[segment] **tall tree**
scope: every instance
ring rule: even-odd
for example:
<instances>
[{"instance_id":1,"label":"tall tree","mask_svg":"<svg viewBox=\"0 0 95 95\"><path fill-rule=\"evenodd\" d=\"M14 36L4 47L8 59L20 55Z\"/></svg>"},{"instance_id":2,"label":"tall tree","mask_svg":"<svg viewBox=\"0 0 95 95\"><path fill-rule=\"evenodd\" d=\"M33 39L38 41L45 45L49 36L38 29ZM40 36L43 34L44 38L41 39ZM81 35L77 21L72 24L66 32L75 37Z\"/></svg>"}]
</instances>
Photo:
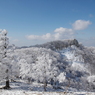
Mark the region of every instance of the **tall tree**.
<instances>
[{"instance_id":1,"label":"tall tree","mask_svg":"<svg viewBox=\"0 0 95 95\"><path fill-rule=\"evenodd\" d=\"M6 80L6 84L4 88L3 86L4 89L9 89L10 88L9 79L9 61L7 57L7 50L9 42L9 39L7 37L7 32L4 28L4 30L0 31L0 66L1 64L0 68L2 71L1 73L0 71L1 74L0 75L3 77L0 77L1 78Z\"/></svg>"}]
</instances>

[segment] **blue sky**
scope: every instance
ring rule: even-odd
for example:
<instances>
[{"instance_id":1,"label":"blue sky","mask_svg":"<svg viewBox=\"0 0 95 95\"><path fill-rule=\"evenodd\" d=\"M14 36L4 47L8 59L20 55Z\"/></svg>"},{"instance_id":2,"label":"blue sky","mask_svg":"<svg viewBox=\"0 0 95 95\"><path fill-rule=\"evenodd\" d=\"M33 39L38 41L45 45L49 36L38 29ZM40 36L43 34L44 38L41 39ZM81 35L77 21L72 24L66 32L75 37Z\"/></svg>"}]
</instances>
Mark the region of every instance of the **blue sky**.
<instances>
[{"instance_id":1,"label":"blue sky","mask_svg":"<svg viewBox=\"0 0 95 95\"><path fill-rule=\"evenodd\" d=\"M75 38L80 42L86 46L95 46L95 0L0 0L0 29L5 29L8 31L8 35L11 44L15 44L17 46L29 46L31 45L44 43L49 41L58 40L71 39Z\"/></svg>"}]
</instances>

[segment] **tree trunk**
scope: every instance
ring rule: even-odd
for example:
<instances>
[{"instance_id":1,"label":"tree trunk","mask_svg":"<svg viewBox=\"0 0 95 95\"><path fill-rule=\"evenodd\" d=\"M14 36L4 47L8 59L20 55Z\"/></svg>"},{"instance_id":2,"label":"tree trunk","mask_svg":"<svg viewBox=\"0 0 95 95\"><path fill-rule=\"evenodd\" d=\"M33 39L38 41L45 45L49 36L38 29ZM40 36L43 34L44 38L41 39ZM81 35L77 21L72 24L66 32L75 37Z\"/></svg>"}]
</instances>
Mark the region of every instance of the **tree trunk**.
<instances>
[{"instance_id":1,"label":"tree trunk","mask_svg":"<svg viewBox=\"0 0 95 95\"><path fill-rule=\"evenodd\" d=\"M10 88L9 79L8 81L7 79L6 84L4 88L5 89L9 89Z\"/></svg>"},{"instance_id":2,"label":"tree trunk","mask_svg":"<svg viewBox=\"0 0 95 95\"><path fill-rule=\"evenodd\" d=\"M6 87L9 88L10 87L9 84L9 80L7 80L6 83Z\"/></svg>"},{"instance_id":3,"label":"tree trunk","mask_svg":"<svg viewBox=\"0 0 95 95\"><path fill-rule=\"evenodd\" d=\"M44 82L44 91L46 91L46 88L47 84L48 83Z\"/></svg>"},{"instance_id":4,"label":"tree trunk","mask_svg":"<svg viewBox=\"0 0 95 95\"><path fill-rule=\"evenodd\" d=\"M9 70L7 69L6 71L7 75L6 80L6 84L4 88L5 89L9 89L10 87L8 74Z\"/></svg>"}]
</instances>

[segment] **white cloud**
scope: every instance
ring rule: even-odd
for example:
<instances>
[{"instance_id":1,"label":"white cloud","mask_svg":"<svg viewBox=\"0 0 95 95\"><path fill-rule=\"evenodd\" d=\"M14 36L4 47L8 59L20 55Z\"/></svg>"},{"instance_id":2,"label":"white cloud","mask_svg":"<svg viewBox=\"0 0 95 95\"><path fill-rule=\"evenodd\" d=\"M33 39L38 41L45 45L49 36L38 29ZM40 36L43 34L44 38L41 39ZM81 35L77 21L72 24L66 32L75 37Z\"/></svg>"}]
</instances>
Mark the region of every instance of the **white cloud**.
<instances>
[{"instance_id":1,"label":"white cloud","mask_svg":"<svg viewBox=\"0 0 95 95\"><path fill-rule=\"evenodd\" d=\"M91 23L90 21L80 20L76 20L72 25L73 27L69 29L69 28L60 27L55 29L53 34L49 33L47 33L43 35L27 35L26 38L31 40L44 41L45 42L46 41L57 40L70 39L74 38L75 34L76 34L77 30L82 30L87 28Z\"/></svg>"},{"instance_id":2,"label":"white cloud","mask_svg":"<svg viewBox=\"0 0 95 95\"><path fill-rule=\"evenodd\" d=\"M26 36L27 39L34 40L39 40L42 39L40 40L45 39L43 40L51 39L52 35L49 33L47 33L47 34L39 36L40 35L30 35Z\"/></svg>"},{"instance_id":3,"label":"white cloud","mask_svg":"<svg viewBox=\"0 0 95 95\"><path fill-rule=\"evenodd\" d=\"M61 28L57 28L53 31L55 32L54 37L55 41L57 39L67 39L65 38L69 39L67 38L72 38L73 34L74 34L74 30L72 29L71 29L60 27Z\"/></svg>"},{"instance_id":4,"label":"white cloud","mask_svg":"<svg viewBox=\"0 0 95 95\"><path fill-rule=\"evenodd\" d=\"M55 33L54 36L55 41L56 40L61 38L61 37L60 33Z\"/></svg>"},{"instance_id":5,"label":"white cloud","mask_svg":"<svg viewBox=\"0 0 95 95\"><path fill-rule=\"evenodd\" d=\"M73 34L74 33L73 29L71 29L60 27L61 28L57 28L53 31L55 32L62 33L66 34L65 33Z\"/></svg>"},{"instance_id":6,"label":"white cloud","mask_svg":"<svg viewBox=\"0 0 95 95\"><path fill-rule=\"evenodd\" d=\"M53 40L66 39L67 37L67 39L72 37L72 36L74 33L73 29L69 29L61 27L60 28L56 28L54 31L54 34L47 33L47 34L39 36L40 35L30 35L26 36L27 39L34 40Z\"/></svg>"},{"instance_id":7,"label":"white cloud","mask_svg":"<svg viewBox=\"0 0 95 95\"><path fill-rule=\"evenodd\" d=\"M41 38L44 39L51 39L52 35L49 33L45 34L47 35L42 35Z\"/></svg>"},{"instance_id":8,"label":"white cloud","mask_svg":"<svg viewBox=\"0 0 95 95\"><path fill-rule=\"evenodd\" d=\"M80 20L75 21L72 25L74 30L83 30L87 28L91 23L90 21Z\"/></svg>"},{"instance_id":9,"label":"white cloud","mask_svg":"<svg viewBox=\"0 0 95 95\"><path fill-rule=\"evenodd\" d=\"M26 38L30 40L35 40L40 38L40 36L36 35L27 35Z\"/></svg>"}]
</instances>

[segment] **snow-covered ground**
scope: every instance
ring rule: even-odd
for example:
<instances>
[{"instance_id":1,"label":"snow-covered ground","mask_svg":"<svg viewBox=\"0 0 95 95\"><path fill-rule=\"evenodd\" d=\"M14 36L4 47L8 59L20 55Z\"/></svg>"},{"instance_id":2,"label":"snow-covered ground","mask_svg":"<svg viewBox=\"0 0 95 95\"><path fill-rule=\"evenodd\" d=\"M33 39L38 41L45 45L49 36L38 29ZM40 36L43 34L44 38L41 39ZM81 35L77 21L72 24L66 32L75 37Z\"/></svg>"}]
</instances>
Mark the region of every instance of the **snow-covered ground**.
<instances>
[{"instance_id":1,"label":"snow-covered ground","mask_svg":"<svg viewBox=\"0 0 95 95\"><path fill-rule=\"evenodd\" d=\"M24 81L19 80L18 82L12 82L10 83L11 87L11 89L7 90L0 89L0 95L95 95L95 92L89 92L77 91L77 90L73 88L68 88L67 91L65 86L64 89L54 90L49 84L47 87L47 91L45 92L43 88L43 84L33 83L28 83ZM0 87L4 86L4 83L2 83L1 85L0 83Z\"/></svg>"},{"instance_id":2,"label":"snow-covered ground","mask_svg":"<svg viewBox=\"0 0 95 95\"><path fill-rule=\"evenodd\" d=\"M30 91L16 91L18 90L13 91L5 90L7 91L4 90L0 90L0 95L95 95L95 93L93 92L44 92Z\"/></svg>"}]
</instances>

